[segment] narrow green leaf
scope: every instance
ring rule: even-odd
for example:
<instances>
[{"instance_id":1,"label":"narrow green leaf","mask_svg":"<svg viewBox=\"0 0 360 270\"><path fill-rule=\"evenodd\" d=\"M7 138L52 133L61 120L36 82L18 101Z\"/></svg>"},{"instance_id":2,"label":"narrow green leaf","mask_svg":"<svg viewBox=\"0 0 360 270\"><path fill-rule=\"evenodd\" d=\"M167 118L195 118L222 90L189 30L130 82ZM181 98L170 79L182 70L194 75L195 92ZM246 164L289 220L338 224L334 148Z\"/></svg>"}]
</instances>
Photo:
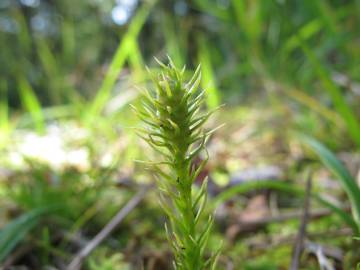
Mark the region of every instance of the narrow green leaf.
<instances>
[{"instance_id":1,"label":"narrow green leaf","mask_svg":"<svg viewBox=\"0 0 360 270\"><path fill-rule=\"evenodd\" d=\"M203 37L200 37L198 41L199 45L199 62L201 63L202 71L202 88L206 89L207 97L206 101L209 108L211 109L215 108L219 106L221 101L220 94L216 84L216 79L211 62L210 52L208 46L210 45L205 41Z\"/></svg>"},{"instance_id":2,"label":"narrow green leaf","mask_svg":"<svg viewBox=\"0 0 360 270\"><path fill-rule=\"evenodd\" d=\"M0 129L1 133L7 133L10 127L9 112L8 100L7 93L7 83L5 79L1 78L0 79Z\"/></svg>"},{"instance_id":3,"label":"narrow green leaf","mask_svg":"<svg viewBox=\"0 0 360 270\"><path fill-rule=\"evenodd\" d=\"M21 101L24 107L29 113L31 116L36 128L37 132L41 133L44 132L45 123L41 105L34 92L30 85L25 78L21 77L18 80L18 84L19 88Z\"/></svg>"},{"instance_id":4,"label":"narrow green leaf","mask_svg":"<svg viewBox=\"0 0 360 270\"><path fill-rule=\"evenodd\" d=\"M0 262L2 262L7 256L24 238L28 233L31 230L37 225L43 216L49 213L54 210L54 207L42 207L34 209L29 212L22 215L11 222L4 227L4 228L0 230Z\"/></svg>"},{"instance_id":5,"label":"narrow green leaf","mask_svg":"<svg viewBox=\"0 0 360 270\"><path fill-rule=\"evenodd\" d=\"M312 149L319 157L322 161L334 175L338 178L344 189L347 194L352 206L352 209L355 221L357 222L360 229L360 189L357 184L355 180L344 166L336 157L333 153L318 141L311 137L304 135L298 135L299 139L306 145Z\"/></svg>"},{"instance_id":6,"label":"narrow green leaf","mask_svg":"<svg viewBox=\"0 0 360 270\"><path fill-rule=\"evenodd\" d=\"M301 36L303 40L307 40L311 38L318 33L319 33L323 26L322 22L318 19L316 19L307 23L299 29L299 31L295 34L289 37L285 43L283 47L284 53L287 55L294 51L296 49L301 47L301 42L299 42L298 35L302 35Z\"/></svg>"},{"instance_id":7,"label":"narrow green leaf","mask_svg":"<svg viewBox=\"0 0 360 270\"><path fill-rule=\"evenodd\" d=\"M154 0L148 2L142 6L133 19L126 34L123 37L110 64L109 68L101 85L93 101L89 110L86 114L86 121L89 125L94 119L94 117L100 114L109 98L113 87L122 69L125 62L129 56L129 53L133 52L133 44L137 42L137 37L149 14L156 1ZM137 56L136 61L140 60Z\"/></svg>"},{"instance_id":8,"label":"narrow green leaf","mask_svg":"<svg viewBox=\"0 0 360 270\"><path fill-rule=\"evenodd\" d=\"M299 41L304 52L307 57L314 67L317 74L324 88L329 94L331 98L335 108L344 120L348 131L350 136L357 145L358 148L360 148L360 123L357 118L355 113L347 103L345 99L340 90L330 77L329 73L316 57L312 50L308 48L307 44L303 40L301 36L299 36Z\"/></svg>"},{"instance_id":9,"label":"narrow green leaf","mask_svg":"<svg viewBox=\"0 0 360 270\"><path fill-rule=\"evenodd\" d=\"M305 191L298 187L291 185L291 184L278 181L270 180L268 181L265 180L261 181L257 181L239 184L225 190L215 197L211 204L209 208L215 209L221 204L234 197L235 195L249 192L255 190L266 189L270 189L279 191L295 195L300 197L304 197ZM353 229L356 234L359 230L358 226L352 217L346 212L337 206L323 198L317 193L312 193L312 197L316 200L321 204L333 211L347 224Z\"/></svg>"}]
</instances>

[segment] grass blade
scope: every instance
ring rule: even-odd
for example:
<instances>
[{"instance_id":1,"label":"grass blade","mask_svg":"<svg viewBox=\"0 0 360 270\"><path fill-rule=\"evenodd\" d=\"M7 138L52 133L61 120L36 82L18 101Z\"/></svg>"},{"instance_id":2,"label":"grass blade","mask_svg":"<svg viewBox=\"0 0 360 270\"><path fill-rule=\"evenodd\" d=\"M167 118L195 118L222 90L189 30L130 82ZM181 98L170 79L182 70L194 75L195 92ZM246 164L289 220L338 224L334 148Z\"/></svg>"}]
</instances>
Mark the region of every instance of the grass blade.
<instances>
[{"instance_id":1,"label":"grass blade","mask_svg":"<svg viewBox=\"0 0 360 270\"><path fill-rule=\"evenodd\" d=\"M55 55L51 50L49 42L43 38L36 38L36 48L39 58L41 64L49 82L50 91L49 96L51 100L54 104L60 104L62 96L62 88L64 81L63 76L61 76L60 71L61 66L60 66L58 61L56 60Z\"/></svg>"},{"instance_id":2,"label":"grass blade","mask_svg":"<svg viewBox=\"0 0 360 270\"><path fill-rule=\"evenodd\" d=\"M360 124L356 117L356 115L351 108L346 102L345 99L340 90L337 86L331 79L329 73L320 62L313 53L304 42L300 36L299 41L301 42L301 46L305 54L315 69L315 71L319 77L324 89L328 92L332 100L333 104L335 108L344 120L348 130L350 136L360 149Z\"/></svg>"},{"instance_id":3,"label":"grass blade","mask_svg":"<svg viewBox=\"0 0 360 270\"><path fill-rule=\"evenodd\" d=\"M144 64L143 58L141 52L141 51L136 40L131 40L130 49L130 53L129 51L128 58L129 64L132 70L134 79L136 82L141 80L145 78L144 73L144 68L143 70Z\"/></svg>"},{"instance_id":4,"label":"grass blade","mask_svg":"<svg viewBox=\"0 0 360 270\"><path fill-rule=\"evenodd\" d=\"M95 116L100 114L110 96L112 88L113 87L124 64L127 59L129 54L132 50L131 51L131 47L135 41L150 12L152 8L156 1L150 1L150 3L144 5L138 12L133 19L129 27L129 29L124 36L115 53L108 70L102 83L92 103L88 113L86 115L86 121L89 125Z\"/></svg>"},{"instance_id":5,"label":"grass blade","mask_svg":"<svg viewBox=\"0 0 360 270\"><path fill-rule=\"evenodd\" d=\"M18 80L18 84L20 92L20 95L21 101L25 109L29 112L32 119L35 125L37 132L41 133L45 130L44 129L45 124L41 105L34 92L30 85L25 78L21 77Z\"/></svg>"},{"instance_id":6,"label":"grass blade","mask_svg":"<svg viewBox=\"0 0 360 270\"><path fill-rule=\"evenodd\" d=\"M10 128L11 124L10 123L9 112L8 99L7 94L8 88L7 83L5 79L0 79L0 148L6 145L6 140L8 137L10 132Z\"/></svg>"},{"instance_id":7,"label":"grass blade","mask_svg":"<svg viewBox=\"0 0 360 270\"><path fill-rule=\"evenodd\" d=\"M184 66L184 62L185 58L184 56L184 52L186 48L184 42L182 42L181 37L182 39L183 32L177 32L176 29L174 21L168 14L164 13L163 16L163 23L162 23L164 34L165 41L166 45L166 49L168 53L171 57L174 62L177 66Z\"/></svg>"},{"instance_id":8,"label":"grass blade","mask_svg":"<svg viewBox=\"0 0 360 270\"><path fill-rule=\"evenodd\" d=\"M299 137L302 142L313 150L327 167L339 180L348 196L352 206L352 210L354 218L360 229L360 189L357 185L355 180L344 166L336 157L332 152L319 142L315 139L305 135L300 135Z\"/></svg>"},{"instance_id":9,"label":"grass blade","mask_svg":"<svg viewBox=\"0 0 360 270\"><path fill-rule=\"evenodd\" d=\"M216 80L211 63L210 53L208 48L209 44L205 42L204 38L200 37L198 41L199 43L199 63L201 63L202 71L202 82L201 80L202 87L206 89L207 95L207 104L210 109L214 109L220 105L220 94L218 89L216 85Z\"/></svg>"},{"instance_id":10,"label":"grass blade","mask_svg":"<svg viewBox=\"0 0 360 270\"><path fill-rule=\"evenodd\" d=\"M2 262L13 249L17 246L20 241L22 241L29 231L35 227L43 216L51 212L55 208L51 207L42 207L31 210L30 212L23 214L8 224L2 229L0 231L0 262Z\"/></svg>"},{"instance_id":11,"label":"grass blade","mask_svg":"<svg viewBox=\"0 0 360 270\"><path fill-rule=\"evenodd\" d=\"M5 132L6 134L9 129L10 125L9 114L9 110L7 96L7 83L5 79L0 79L0 129L2 133Z\"/></svg>"},{"instance_id":12,"label":"grass blade","mask_svg":"<svg viewBox=\"0 0 360 270\"><path fill-rule=\"evenodd\" d=\"M306 24L299 29L298 33L295 34L291 36L287 39L285 44L283 48L285 56L286 55L287 56L291 53L296 49L301 46L301 44L298 38L298 34L299 35L301 36L303 40L308 40L316 35L322 30L323 26L322 22L319 19L315 19Z\"/></svg>"},{"instance_id":13,"label":"grass blade","mask_svg":"<svg viewBox=\"0 0 360 270\"><path fill-rule=\"evenodd\" d=\"M236 185L225 190L215 197L211 204L210 209L215 209L221 204L238 194L245 193L256 190L264 189L268 189L280 191L300 197L304 197L305 191L300 188L287 183L271 180L268 181L265 180L261 181L255 181ZM321 204L328 208L338 215L343 221L353 229L355 233L359 233L359 228L352 217L344 210L323 198L317 193L312 193L311 196Z\"/></svg>"}]
</instances>

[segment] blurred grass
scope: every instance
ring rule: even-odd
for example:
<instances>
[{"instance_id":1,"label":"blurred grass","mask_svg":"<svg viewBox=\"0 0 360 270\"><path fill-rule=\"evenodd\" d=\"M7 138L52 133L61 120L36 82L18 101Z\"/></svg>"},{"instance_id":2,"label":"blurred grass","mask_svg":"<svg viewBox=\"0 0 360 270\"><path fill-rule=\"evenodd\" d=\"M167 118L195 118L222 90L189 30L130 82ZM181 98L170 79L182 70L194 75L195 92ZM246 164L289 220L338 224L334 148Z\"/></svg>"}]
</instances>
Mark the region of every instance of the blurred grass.
<instances>
[{"instance_id":1,"label":"blurred grass","mask_svg":"<svg viewBox=\"0 0 360 270\"><path fill-rule=\"evenodd\" d=\"M198 41L199 45L199 63L201 63L202 78L201 85L206 90L207 98L206 97L207 104L210 109L213 109L219 106L221 101L219 91L216 85L216 79L211 62L210 54L209 49L211 49L208 43L209 43L204 37L200 36Z\"/></svg>"},{"instance_id":2,"label":"blurred grass","mask_svg":"<svg viewBox=\"0 0 360 270\"><path fill-rule=\"evenodd\" d=\"M315 139L308 136L301 135L303 136L299 136L300 140L317 154L324 164L326 166L327 166L332 173L337 176L351 203L354 222L357 227L357 230L355 226L355 233L359 235L360 229L360 189L355 180L347 169L336 157L332 152L319 142Z\"/></svg>"},{"instance_id":3,"label":"blurred grass","mask_svg":"<svg viewBox=\"0 0 360 270\"><path fill-rule=\"evenodd\" d=\"M342 93L330 77L329 73L319 61L318 61L313 53L303 41L300 41L303 49L306 55L314 66L315 67L315 71L319 78L323 86L323 89L327 91L331 98L335 108L341 116L346 124L350 136L357 145L358 149L360 146L360 123L356 115L351 108L347 103Z\"/></svg>"},{"instance_id":4,"label":"blurred grass","mask_svg":"<svg viewBox=\"0 0 360 270\"><path fill-rule=\"evenodd\" d=\"M36 32L33 25L29 24L29 10L20 6L12 6L10 16L19 26L19 32L15 34L3 32L2 37L4 44L16 38L15 48L8 48L0 56L9 68L4 73L4 79L9 80L9 90L13 89L12 79L15 70L27 79L44 104L60 105L66 103L77 104L77 110L82 110L87 123L102 112L113 91L120 74L126 70L138 81L145 79L140 68L154 56L169 54L178 65L196 66L199 61L203 63L203 86L209 88L208 105L213 108L222 103L233 105L237 104L251 93L261 93L261 89L269 89L268 79L300 90L311 96L316 96L327 90L335 108L344 120L348 128L349 135L359 146L359 125L349 103L342 99L342 92L335 84L330 76L334 72L346 73L355 80L359 78L355 70L360 57L356 49L357 18L355 10L359 7L355 0L342 4L338 1L321 0L315 3L308 1L235 1L220 1L215 4L210 1L182 1L178 0L166 4L153 1L140 2L136 11L128 25L119 29L103 25L96 17L94 22L105 28L105 32L89 23L75 23L77 14L89 12L89 6L81 1L74 6L71 12L63 12L69 9L68 3L62 4L55 2L53 12L59 12L64 18L58 26L58 38ZM90 38L78 38L82 30L92 32L100 37L110 30L110 43L99 46ZM108 59L112 59L104 76L99 71L96 57L104 51L109 52L111 47L115 54L109 53L100 61L104 63ZM12 105L16 99L18 90L8 92ZM20 62L14 61L14 53L21 52ZM109 5L96 6L100 11L109 10ZM46 76L46 80L35 74L43 71ZM120 41L116 51L113 40ZM89 58L89 50L93 51L94 56ZM31 66L35 67L33 72L29 72ZM82 97L84 93L88 93L86 99ZM281 95L274 89L275 96ZM89 97L93 97L88 102L84 102ZM91 87L84 90L85 85ZM323 85L318 84L319 79Z\"/></svg>"},{"instance_id":5,"label":"blurred grass","mask_svg":"<svg viewBox=\"0 0 360 270\"><path fill-rule=\"evenodd\" d=\"M36 131L39 133L43 133L45 124L44 119L42 112L42 107L40 103L30 85L24 78L19 78L18 82L20 93L21 103L22 101L23 106L27 111L30 114L35 126Z\"/></svg>"},{"instance_id":6,"label":"blurred grass","mask_svg":"<svg viewBox=\"0 0 360 270\"><path fill-rule=\"evenodd\" d=\"M6 141L6 138L10 131L9 107L7 97L7 82L4 80L0 80L0 149L3 147Z\"/></svg>"},{"instance_id":7,"label":"blurred grass","mask_svg":"<svg viewBox=\"0 0 360 270\"><path fill-rule=\"evenodd\" d=\"M149 3L150 4L145 4L137 13L133 19L130 25L128 31L124 35L120 43L110 64L109 68L101 85L90 107L86 117L87 121L92 121L101 112L105 105L105 104L110 97L111 91L115 83L126 60L131 53L133 55L132 60L134 56L139 55L136 49L138 47L134 47L135 41L152 8L156 1L154 0ZM139 63L141 57L137 57L135 62Z\"/></svg>"},{"instance_id":8,"label":"blurred grass","mask_svg":"<svg viewBox=\"0 0 360 270\"><path fill-rule=\"evenodd\" d=\"M30 230L37 226L42 218L49 213L53 213L56 208L51 206L44 206L32 209L28 212L23 214L12 221L5 226L7 227L2 228L0 232L0 264L16 246L19 242L24 240L25 236L29 233Z\"/></svg>"},{"instance_id":9,"label":"blurred grass","mask_svg":"<svg viewBox=\"0 0 360 270\"><path fill-rule=\"evenodd\" d=\"M91 169L88 173L74 172L72 168L66 168L65 172L39 171L31 165L27 178L20 177L12 185L2 184L3 193L19 210L16 218L0 231L2 236L11 230L6 239L0 237L2 256L32 233L36 239L36 253L45 265L54 253L62 257L71 240L63 240L59 247L52 242L50 224L75 234L84 231L90 235L103 226L104 216L109 217L116 210L110 202L99 211L98 202L103 200L102 193L111 193L106 198L118 198L131 193L117 182L119 171L124 170L127 177L135 175L144 182L149 181L148 176L142 176L133 160L139 156L148 154L133 136L128 127L137 124L126 106L137 94L132 85L146 85L148 79L143 66L153 67L153 55L163 60L168 53L178 66L186 65L190 70L201 63L203 79L200 85L207 90L207 106L212 108L226 102L228 108L245 104L247 110L251 107L259 108L270 107L277 119L261 124L260 130L269 129L287 142L283 145L294 144L284 133L293 127L315 137L333 150L353 151L360 148L359 96L346 85L339 85L334 78L333 73L341 73L353 83L360 81L359 19L360 1L323 0L315 1L208 0L140 1L124 26L115 24L111 17L115 3L111 1L66 1L40 2L39 7L30 7L14 1L7 7L0 9L0 149L8 147L16 131L26 129L43 135L49 124L62 124L72 120L91 134L82 142L90 152ZM303 189L295 183L255 183L232 187L211 200L211 205L218 205L239 194L265 188L279 190L301 198ZM333 153L313 145L314 149L345 186L348 195L358 204L353 176L339 172L338 164ZM41 218L34 222L33 215L41 205L55 203L57 199L66 202L60 215L41 225L39 230L32 230ZM90 269L112 269L114 262L123 262L119 255L108 256L108 251L89 261ZM107 172L100 168L99 152L104 151L104 144L116 152L119 144L125 144ZM355 229L354 218L335 205L315 195L316 200L339 215L342 223ZM141 237L150 231L161 227L155 220L152 224L140 225ZM224 134L243 127L246 123L239 123L225 129ZM275 268L271 257L258 267ZM159 216L153 208L154 213L135 213L144 224L144 215ZM107 108L115 101L114 109ZM234 246L232 252L239 253ZM13 232L19 229L19 235Z\"/></svg>"}]
</instances>

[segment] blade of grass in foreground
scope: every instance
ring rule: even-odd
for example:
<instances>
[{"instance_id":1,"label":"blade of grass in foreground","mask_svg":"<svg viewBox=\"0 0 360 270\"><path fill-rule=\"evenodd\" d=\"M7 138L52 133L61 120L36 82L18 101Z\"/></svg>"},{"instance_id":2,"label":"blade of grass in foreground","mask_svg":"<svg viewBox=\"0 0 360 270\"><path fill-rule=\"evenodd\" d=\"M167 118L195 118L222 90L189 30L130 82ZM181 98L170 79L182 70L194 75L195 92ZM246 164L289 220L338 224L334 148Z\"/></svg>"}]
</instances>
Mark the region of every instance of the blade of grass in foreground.
<instances>
[{"instance_id":1,"label":"blade of grass in foreground","mask_svg":"<svg viewBox=\"0 0 360 270\"><path fill-rule=\"evenodd\" d=\"M312 149L319 157L328 169L338 178L342 185L351 203L354 219L360 230L360 189L357 185L355 180L344 166L336 157L333 153L318 141L311 137L304 135L298 135L299 139L306 145Z\"/></svg>"},{"instance_id":2,"label":"blade of grass in foreground","mask_svg":"<svg viewBox=\"0 0 360 270\"><path fill-rule=\"evenodd\" d=\"M129 29L125 34L122 39L110 64L109 68L101 85L90 107L89 111L85 114L86 123L89 124L94 120L94 117L100 114L110 96L112 88L113 87L124 64L127 59L131 49L133 42L136 42L136 39L150 12L156 1L151 1L148 3L143 5L143 6L137 13L130 24Z\"/></svg>"},{"instance_id":3,"label":"blade of grass in foreground","mask_svg":"<svg viewBox=\"0 0 360 270\"><path fill-rule=\"evenodd\" d=\"M21 77L18 80L18 84L20 92L20 95L21 101L24 107L29 113L35 125L36 131L41 134L44 130L45 124L41 105L34 92L30 85L25 78Z\"/></svg>"}]
</instances>

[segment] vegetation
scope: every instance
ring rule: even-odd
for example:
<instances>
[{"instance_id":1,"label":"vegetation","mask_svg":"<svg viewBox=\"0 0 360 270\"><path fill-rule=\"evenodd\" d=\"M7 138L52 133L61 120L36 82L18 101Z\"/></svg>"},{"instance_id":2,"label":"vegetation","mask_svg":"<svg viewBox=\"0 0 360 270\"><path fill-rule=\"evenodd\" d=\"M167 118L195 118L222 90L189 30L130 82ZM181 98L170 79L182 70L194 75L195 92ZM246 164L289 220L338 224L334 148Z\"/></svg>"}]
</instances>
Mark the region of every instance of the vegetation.
<instances>
[{"instance_id":1,"label":"vegetation","mask_svg":"<svg viewBox=\"0 0 360 270\"><path fill-rule=\"evenodd\" d=\"M172 232L167 231L169 241L172 245L175 256L175 269L215 269L217 255L211 257L207 260L204 259L204 253L214 219L210 216L204 228L199 231L200 222L207 200L207 180L203 181L200 189L193 199L193 184L206 165L207 158L196 168L193 162L201 150L203 150L211 132L203 132L201 128L212 112L203 115L199 115L200 106L203 102L204 91L198 93L197 88L201 79L200 65L188 83L184 81L185 66L180 72L174 65L170 58L170 67L158 62L164 70L158 78L153 78L156 86L156 96L148 91L143 98L143 110L137 113L144 122L148 125L148 129L140 130L142 138L162 155L165 160L154 164L160 165L165 164L170 168L168 173L162 168L156 167L156 172L161 178L158 182L159 188L168 198L160 197L160 204L170 219ZM171 200L170 208L167 199ZM164 147L166 152L161 151Z\"/></svg>"},{"instance_id":2,"label":"vegetation","mask_svg":"<svg viewBox=\"0 0 360 270\"><path fill-rule=\"evenodd\" d=\"M174 269L194 269L231 269L296 269L355 269L359 267L360 207L360 98L359 1L325 0L314 1L206 0L127 0L79 1L2 0L0 7L0 268L101 270L108 269ZM138 87L151 90L142 96ZM140 119L132 112L130 104L134 105ZM223 122L224 127L209 136ZM167 222L167 235L162 225ZM138 132L145 140L138 139Z\"/></svg>"}]
</instances>

